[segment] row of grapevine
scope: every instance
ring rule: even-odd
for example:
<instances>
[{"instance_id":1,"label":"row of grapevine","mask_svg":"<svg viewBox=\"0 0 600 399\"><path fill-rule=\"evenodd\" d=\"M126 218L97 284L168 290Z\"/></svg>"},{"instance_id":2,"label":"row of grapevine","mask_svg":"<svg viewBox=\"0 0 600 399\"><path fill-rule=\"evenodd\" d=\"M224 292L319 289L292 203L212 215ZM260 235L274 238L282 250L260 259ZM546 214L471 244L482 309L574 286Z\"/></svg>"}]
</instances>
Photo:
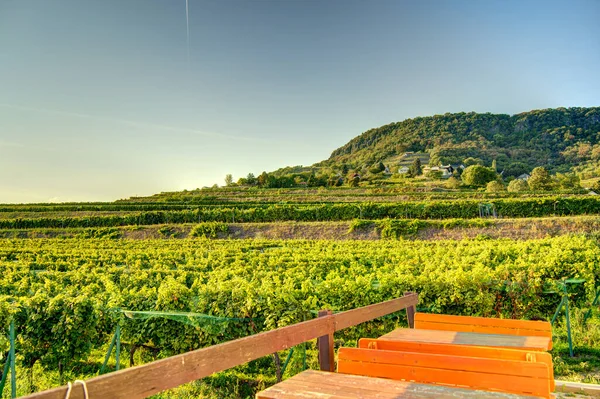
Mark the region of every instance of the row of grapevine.
<instances>
[{"instance_id":1,"label":"row of grapevine","mask_svg":"<svg viewBox=\"0 0 600 399\"><path fill-rule=\"evenodd\" d=\"M36 204L0 204L0 213L9 213L26 212L30 213L69 212L132 212L185 210L214 206L243 207L251 207L266 204L275 205L282 204L293 205L297 204L308 205L317 205L326 202L338 202L359 204L365 202L388 202L475 199L484 200L511 199L551 198L559 196L552 193L515 193L503 192L497 193L475 192L429 192L425 193L413 192L399 194L391 192L373 193L364 192L359 194L339 192L335 190L325 190L320 193L307 193L295 191L287 193L274 192L273 190L265 190L254 192L229 192L224 190L212 195L190 197L185 200L168 202L160 201L151 202L121 201L106 203L75 203L53 204L44 203ZM567 193L560 197L582 197Z\"/></svg>"},{"instance_id":2,"label":"row of grapevine","mask_svg":"<svg viewBox=\"0 0 600 399\"><path fill-rule=\"evenodd\" d=\"M100 227L111 227L131 225L145 225L179 223L196 223L207 221L243 223L248 222L305 221L340 221L358 219L412 218L419 219L478 218L480 201L474 200L454 200L452 201L435 201L388 203L342 203L311 205L298 204L286 205L263 205L248 207L211 206L199 207L194 210L143 212L114 215L75 217L49 217L20 219L0 219L0 229L57 228ZM546 198L500 199L489 202L495 206L498 214L503 217L535 217L592 214L600 213L600 199L593 197L544 197Z\"/></svg>"}]
</instances>

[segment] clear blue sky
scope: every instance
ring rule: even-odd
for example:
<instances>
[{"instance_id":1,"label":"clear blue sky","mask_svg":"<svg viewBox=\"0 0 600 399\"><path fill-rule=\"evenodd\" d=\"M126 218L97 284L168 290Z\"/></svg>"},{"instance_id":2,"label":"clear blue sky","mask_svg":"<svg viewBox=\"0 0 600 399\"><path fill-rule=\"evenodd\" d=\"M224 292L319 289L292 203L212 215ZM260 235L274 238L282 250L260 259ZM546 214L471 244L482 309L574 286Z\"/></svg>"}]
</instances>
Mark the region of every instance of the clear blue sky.
<instances>
[{"instance_id":1,"label":"clear blue sky","mask_svg":"<svg viewBox=\"0 0 600 399\"><path fill-rule=\"evenodd\" d=\"M412 117L463 111L514 113L539 108L600 105L600 1L357 1L345 0L211 1L189 0L189 60L187 42L185 0L0 0L0 202L28 202L109 200L164 191L190 189L223 182L224 175L231 172L235 178L291 165L309 165L328 157L331 151L369 128Z\"/></svg>"}]
</instances>

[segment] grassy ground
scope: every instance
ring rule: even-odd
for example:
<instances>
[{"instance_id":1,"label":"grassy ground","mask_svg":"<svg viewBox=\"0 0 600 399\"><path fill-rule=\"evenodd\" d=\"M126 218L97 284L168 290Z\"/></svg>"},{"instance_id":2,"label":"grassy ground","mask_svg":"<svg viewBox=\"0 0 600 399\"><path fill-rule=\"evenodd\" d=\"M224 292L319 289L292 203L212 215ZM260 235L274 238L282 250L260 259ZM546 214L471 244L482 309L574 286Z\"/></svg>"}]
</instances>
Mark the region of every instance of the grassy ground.
<instances>
[{"instance_id":1,"label":"grassy ground","mask_svg":"<svg viewBox=\"0 0 600 399\"><path fill-rule=\"evenodd\" d=\"M583 319L584 311L576 309L571 313L572 335L574 346L574 357L570 357L568 345L566 325L564 312L558 320L559 323L553 332L554 338L554 347L552 351L556 379L596 384L600 384L600 310L595 309L595 316L589 319L584 326Z\"/></svg>"}]
</instances>

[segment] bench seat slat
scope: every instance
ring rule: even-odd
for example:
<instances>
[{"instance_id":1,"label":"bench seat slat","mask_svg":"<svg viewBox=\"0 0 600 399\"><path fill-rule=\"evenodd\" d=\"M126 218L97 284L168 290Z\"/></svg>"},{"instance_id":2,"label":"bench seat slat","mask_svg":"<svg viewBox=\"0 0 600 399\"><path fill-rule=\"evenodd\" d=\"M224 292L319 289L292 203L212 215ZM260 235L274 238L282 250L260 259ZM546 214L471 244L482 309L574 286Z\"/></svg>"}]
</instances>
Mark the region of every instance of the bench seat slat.
<instances>
[{"instance_id":1,"label":"bench seat slat","mask_svg":"<svg viewBox=\"0 0 600 399\"><path fill-rule=\"evenodd\" d=\"M416 312L415 316L415 320L446 323L469 324L476 324L484 326L491 326L515 328L522 328L534 330L548 331L552 331L550 323L546 321L530 320L508 319L474 316L465 316Z\"/></svg>"},{"instance_id":2,"label":"bench seat slat","mask_svg":"<svg viewBox=\"0 0 600 399\"><path fill-rule=\"evenodd\" d=\"M552 328L549 322L545 321L536 321L507 319L489 318L469 316L460 316L439 314L415 313L415 328L422 329L436 329L453 331L474 332L502 334L515 335L552 337Z\"/></svg>"},{"instance_id":3,"label":"bench seat slat","mask_svg":"<svg viewBox=\"0 0 600 399\"><path fill-rule=\"evenodd\" d=\"M523 349L539 351L545 351L551 348L551 338L545 337L490 334L436 330L430 330L400 328L378 338L381 340L386 340L416 342L424 342L446 344L485 346Z\"/></svg>"},{"instance_id":4,"label":"bench seat slat","mask_svg":"<svg viewBox=\"0 0 600 399\"><path fill-rule=\"evenodd\" d=\"M369 398L382 399L454 399L458 398L471 399L532 399L533 396L518 395L435 385L413 383L386 379L311 370L307 370L256 394L258 399L304 399L313 398L336 399L365 399Z\"/></svg>"}]
</instances>

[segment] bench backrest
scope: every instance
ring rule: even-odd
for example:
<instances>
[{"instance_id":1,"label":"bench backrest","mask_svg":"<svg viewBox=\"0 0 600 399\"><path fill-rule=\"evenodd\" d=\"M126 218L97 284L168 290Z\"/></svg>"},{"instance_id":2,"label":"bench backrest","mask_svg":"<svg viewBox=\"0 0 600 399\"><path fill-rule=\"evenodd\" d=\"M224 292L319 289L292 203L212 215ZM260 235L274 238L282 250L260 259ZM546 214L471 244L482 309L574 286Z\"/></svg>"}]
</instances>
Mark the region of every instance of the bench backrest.
<instances>
[{"instance_id":1,"label":"bench backrest","mask_svg":"<svg viewBox=\"0 0 600 399\"><path fill-rule=\"evenodd\" d=\"M415 328L422 329L454 331L459 332L469 332L512 335L523 336L531 336L552 337L552 331L551 324L546 321L534 321L477 317L421 313L415 313Z\"/></svg>"},{"instance_id":2,"label":"bench backrest","mask_svg":"<svg viewBox=\"0 0 600 399\"><path fill-rule=\"evenodd\" d=\"M342 373L394 379L422 383L449 385L483 390L503 392L549 398L552 390L549 375L548 365L544 363L523 361L426 353L420 353L374 349L352 348L340 348L338 355L338 372Z\"/></svg>"},{"instance_id":3,"label":"bench backrest","mask_svg":"<svg viewBox=\"0 0 600 399\"><path fill-rule=\"evenodd\" d=\"M382 340L366 338L359 339L358 348L419 353L426 353L444 355L474 357L504 360L536 362L548 365L548 377L550 381L550 387L552 391L555 389L554 380L552 357L549 353L545 352L523 350L492 347L449 344L410 342Z\"/></svg>"}]
</instances>

